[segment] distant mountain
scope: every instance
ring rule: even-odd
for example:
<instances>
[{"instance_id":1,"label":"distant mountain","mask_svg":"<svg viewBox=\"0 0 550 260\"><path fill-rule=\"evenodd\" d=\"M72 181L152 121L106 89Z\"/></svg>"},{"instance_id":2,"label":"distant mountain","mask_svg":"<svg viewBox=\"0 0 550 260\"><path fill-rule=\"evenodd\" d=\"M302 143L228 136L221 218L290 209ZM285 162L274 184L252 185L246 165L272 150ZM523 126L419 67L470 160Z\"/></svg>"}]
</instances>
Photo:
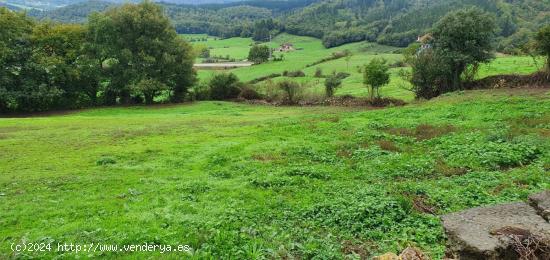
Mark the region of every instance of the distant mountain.
<instances>
[{"instance_id":1,"label":"distant mountain","mask_svg":"<svg viewBox=\"0 0 550 260\"><path fill-rule=\"evenodd\" d=\"M70 5L77 4L89 1L87 0L0 0L0 5L9 6L13 8L27 9L50 10ZM177 4L202 5L200 4L223 4L241 1L243 0L155 0L155 2L161 2ZM134 2L139 2L142 0L106 0L106 1L115 3Z\"/></svg>"},{"instance_id":2,"label":"distant mountain","mask_svg":"<svg viewBox=\"0 0 550 260\"><path fill-rule=\"evenodd\" d=\"M16 6L2 2L0 2L0 7L5 7L11 10L15 11L19 11L24 10L20 7Z\"/></svg>"}]
</instances>

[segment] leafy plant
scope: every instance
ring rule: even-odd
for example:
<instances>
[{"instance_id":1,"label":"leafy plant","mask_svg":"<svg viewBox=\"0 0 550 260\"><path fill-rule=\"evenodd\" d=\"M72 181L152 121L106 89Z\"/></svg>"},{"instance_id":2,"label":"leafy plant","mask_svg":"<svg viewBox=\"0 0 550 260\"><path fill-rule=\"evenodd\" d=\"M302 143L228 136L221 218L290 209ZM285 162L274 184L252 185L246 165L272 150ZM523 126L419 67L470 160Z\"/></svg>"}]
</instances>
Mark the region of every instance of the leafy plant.
<instances>
[{"instance_id":1,"label":"leafy plant","mask_svg":"<svg viewBox=\"0 0 550 260\"><path fill-rule=\"evenodd\" d=\"M380 98L379 88L386 85L390 82L390 76L388 72L389 68L386 63L387 63L385 59L374 58L365 66L364 73L364 83L369 89L370 98L372 99L376 98Z\"/></svg>"}]
</instances>

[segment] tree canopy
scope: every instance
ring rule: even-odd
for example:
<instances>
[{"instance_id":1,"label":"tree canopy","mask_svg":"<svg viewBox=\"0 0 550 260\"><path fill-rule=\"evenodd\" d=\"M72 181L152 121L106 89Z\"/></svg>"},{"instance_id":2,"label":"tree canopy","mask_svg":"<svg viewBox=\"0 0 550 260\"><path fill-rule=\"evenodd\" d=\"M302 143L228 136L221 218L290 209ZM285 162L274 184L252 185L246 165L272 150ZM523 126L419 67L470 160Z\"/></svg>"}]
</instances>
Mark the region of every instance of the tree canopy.
<instances>
[{"instance_id":1,"label":"tree canopy","mask_svg":"<svg viewBox=\"0 0 550 260\"><path fill-rule=\"evenodd\" d=\"M450 79L450 84L455 90L461 88L461 77L465 71L470 66L476 66L480 63L484 63L490 61L494 56L494 45L497 29L494 17L487 13L476 8L469 8L460 10L450 13L441 19L434 27L432 31L433 42L431 42L436 53L440 57L449 65L451 75Z\"/></svg>"},{"instance_id":2,"label":"tree canopy","mask_svg":"<svg viewBox=\"0 0 550 260\"><path fill-rule=\"evenodd\" d=\"M0 112L8 112L23 111L28 112L55 109L77 108L105 104L152 102L155 97L161 94L170 97L171 101L181 101L189 87L193 85L196 79L193 68L194 54L191 46L178 35L159 5L146 1L140 4L126 4L103 13L96 13L90 16L88 25L68 24L60 24L49 22L35 22L24 14L0 8L0 65L5 69L0 71Z\"/></svg>"},{"instance_id":3,"label":"tree canopy","mask_svg":"<svg viewBox=\"0 0 550 260\"><path fill-rule=\"evenodd\" d=\"M370 88L369 92L371 98L379 98L380 96L379 88L386 85L390 82L389 68L386 60L378 58L374 58L365 66L364 71L364 84Z\"/></svg>"},{"instance_id":4,"label":"tree canopy","mask_svg":"<svg viewBox=\"0 0 550 260\"><path fill-rule=\"evenodd\" d=\"M249 50L248 60L257 64L259 64L268 61L268 60L270 56L270 51L271 51L268 46L262 45L255 45Z\"/></svg>"}]
</instances>

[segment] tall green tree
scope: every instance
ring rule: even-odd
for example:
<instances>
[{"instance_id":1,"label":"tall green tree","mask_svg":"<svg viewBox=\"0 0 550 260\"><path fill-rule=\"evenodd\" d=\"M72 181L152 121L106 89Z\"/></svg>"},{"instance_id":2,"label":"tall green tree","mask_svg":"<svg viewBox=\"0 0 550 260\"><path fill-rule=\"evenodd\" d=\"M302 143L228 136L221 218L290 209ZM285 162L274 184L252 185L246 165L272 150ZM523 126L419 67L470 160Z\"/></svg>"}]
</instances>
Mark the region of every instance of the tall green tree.
<instances>
[{"instance_id":1,"label":"tall green tree","mask_svg":"<svg viewBox=\"0 0 550 260\"><path fill-rule=\"evenodd\" d=\"M169 89L172 101L181 101L188 89L197 80L193 69L194 53L191 45L179 37L168 19L163 13L161 7L149 1L145 1L139 4L127 4L109 10L103 14L97 14L90 19L89 25L95 51L100 58L101 66L105 68L109 80L109 84L104 92L108 94L109 102L113 102L118 98L123 104L131 101L131 93L140 93L132 86L138 86L143 79L161 83Z\"/></svg>"},{"instance_id":2,"label":"tall green tree","mask_svg":"<svg viewBox=\"0 0 550 260\"><path fill-rule=\"evenodd\" d=\"M79 62L83 51L82 47L86 40L86 28L80 25L72 24L54 24L50 22L44 22L36 25L33 29L31 38L33 49L33 59L39 66L41 70L42 83L51 88L55 88L62 91L62 95L56 104L51 105L57 108L79 108L95 104L95 97L97 94L97 82L91 82L87 80L90 72L82 69L86 64Z\"/></svg>"},{"instance_id":3,"label":"tall green tree","mask_svg":"<svg viewBox=\"0 0 550 260\"><path fill-rule=\"evenodd\" d=\"M44 52L34 49L33 44L33 29L36 24L23 13L13 12L4 8L0 8L0 68L0 112L19 111L25 111L29 112L46 110L51 108L53 104L57 102L63 93L63 91L53 84L48 84L47 68L43 59Z\"/></svg>"},{"instance_id":4,"label":"tall green tree","mask_svg":"<svg viewBox=\"0 0 550 260\"><path fill-rule=\"evenodd\" d=\"M465 71L469 66L475 66L479 64L488 62L495 57L493 53L497 27L494 17L485 12L475 8L467 8L450 13L445 16L434 26L432 35L434 39L432 43L437 56L441 57L449 65L450 71L450 85L455 91L462 88L461 77Z\"/></svg>"},{"instance_id":5,"label":"tall green tree","mask_svg":"<svg viewBox=\"0 0 550 260\"><path fill-rule=\"evenodd\" d=\"M249 50L248 60L255 63L255 64L259 64L268 61L270 56L270 51L271 51L269 47L264 45L255 45Z\"/></svg>"}]
</instances>

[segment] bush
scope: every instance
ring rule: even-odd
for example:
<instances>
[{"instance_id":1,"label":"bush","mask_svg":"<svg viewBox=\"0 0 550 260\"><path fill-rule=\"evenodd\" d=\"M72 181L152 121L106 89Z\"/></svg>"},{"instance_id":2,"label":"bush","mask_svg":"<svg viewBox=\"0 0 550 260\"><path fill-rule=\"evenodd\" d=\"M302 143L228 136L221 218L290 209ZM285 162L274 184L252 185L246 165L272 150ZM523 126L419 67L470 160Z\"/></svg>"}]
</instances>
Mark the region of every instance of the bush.
<instances>
[{"instance_id":1,"label":"bush","mask_svg":"<svg viewBox=\"0 0 550 260\"><path fill-rule=\"evenodd\" d=\"M189 93L188 94L188 99L192 101L199 100L206 100L210 99L210 90L209 85L205 84L198 84L191 88Z\"/></svg>"},{"instance_id":2,"label":"bush","mask_svg":"<svg viewBox=\"0 0 550 260\"><path fill-rule=\"evenodd\" d=\"M295 71L285 71L283 72L283 76L288 77L305 77L305 73L303 71L299 70Z\"/></svg>"},{"instance_id":3,"label":"bush","mask_svg":"<svg viewBox=\"0 0 550 260\"><path fill-rule=\"evenodd\" d=\"M321 68L317 67L315 72L314 77L318 78L322 78L323 76L323 72Z\"/></svg>"},{"instance_id":4,"label":"bush","mask_svg":"<svg viewBox=\"0 0 550 260\"><path fill-rule=\"evenodd\" d=\"M350 76L351 74L344 72L338 72L337 74L336 72L336 77L341 80L342 80Z\"/></svg>"},{"instance_id":5,"label":"bush","mask_svg":"<svg viewBox=\"0 0 550 260\"><path fill-rule=\"evenodd\" d=\"M331 97L335 95L334 94L337 88L341 86L342 82L342 80L336 75L338 74L334 74L330 76L325 80L325 92L327 97Z\"/></svg>"},{"instance_id":6,"label":"bush","mask_svg":"<svg viewBox=\"0 0 550 260\"><path fill-rule=\"evenodd\" d=\"M209 83L210 93L210 97L215 100L224 100L228 99L237 98L241 91L239 87L240 83L238 77L232 73L228 74L225 73L221 74L217 74L211 79Z\"/></svg>"},{"instance_id":7,"label":"bush","mask_svg":"<svg viewBox=\"0 0 550 260\"><path fill-rule=\"evenodd\" d=\"M254 79L248 82L250 84L255 84L266 80L275 78L283 76L281 74L277 73L272 73L272 74L265 76Z\"/></svg>"},{"instance_id":8,"label":"bush","mask_svg":"<svg viewBox=\"0 0 550 260\"><path fill-rule=\"evenodd\" d=\"M421 98L430 99L443 93L448 89L447 84L448 86L448 65L430 49L426 49L421 51L415 56L410 59L411 73L409 74L403 74L412 85L412 90L415 94L416 98Z\"/></svg>"},{"instance_id":9,"label":"bush","mask_svg":"<svg viewBox=\"0 0 550 260\"><path fill-rule=\"evenodd\" d=\"M255 90L249 87L246 86L241 88L241 91L239 95L239 98L247 100L258 100L262 99L262 96Z\"/></svg>"},{"instance_id":10,"label":"bush","mask_svg":"<svg viewBox=\"0 0 550 260\"><path fill-rule=\"evenodd\" d=\"M255 45L250 49L249 53L248 60L255 63L256 64L260 64L264 62L268 61L270 54L270 50L268 46L260 45Z\"/></svg>"},{"instance_id":11,"label":"bush","mask_svg":"<svg viewBox=\"0 0 550 260\"><path fill-rule=\"evenodd\" d=\"M292 104L296 103L297 99L297 97L300 93L302 89L301 85L295 82L291 81L282 81L277 84L278 87L285 93L286 97L285 97L287 102L291 104Z\"/></svg>"},{"instance_id":12,"label":"bush","mask_svg":"<svg viewBox=\"0 0 550 260\"><path fill-rule=\"evenodd\" d=\"M101 166L116 164L116 160L114 158L110 157L101 157L100 159L96 161L96 165Z\"/></svg>"}]
</instances>

